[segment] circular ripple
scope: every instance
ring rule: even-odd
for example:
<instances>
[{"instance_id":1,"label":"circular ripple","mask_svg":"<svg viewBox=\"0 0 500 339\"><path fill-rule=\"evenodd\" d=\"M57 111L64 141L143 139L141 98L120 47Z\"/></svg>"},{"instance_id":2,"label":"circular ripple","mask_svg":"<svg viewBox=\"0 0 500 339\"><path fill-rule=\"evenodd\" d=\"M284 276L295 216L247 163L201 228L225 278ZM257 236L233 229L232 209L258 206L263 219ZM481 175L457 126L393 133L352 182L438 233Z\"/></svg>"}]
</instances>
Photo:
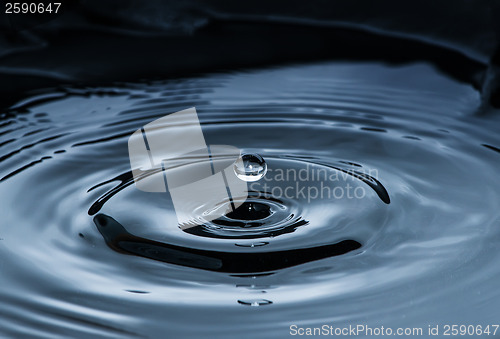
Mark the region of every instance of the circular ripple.
<instances>
[{"instance_id":1,"label":"circular ripple","mask_svg":"<svg viewBox=\"0 0 500 339\"><path fill-rule=\"evenodd\" d=\"M200 330L212 328L212 311L240 331L276 328L288 334L285 323L334 323L338 326L362 323L373 326L463 322L480 323L497 321L498 294L499 184L497 178L500 141L497 134L498 115L473 116L479 97L473 89L443 77L425 64L393 68L376 64L343 65L323 64L146 84L123 84L114 88L86 89L73 88L26 99L3 114L0 148L0 191L3 221L0 233L3 284L12 288L0 291L4 316L29 325L35 322L59 332L59 320L47 321L46 314L69 314L76 324L83 321L97 333L111 335L124 324L139 334L155 333L164 320L165 308L174 309L169 315L172 333L181 333L188 319L201 319L197 325ZM160 117L193 106L197 108L207 144L232 144L247 153L260 153L268 164L268 172L262 180L249 184L250 198L240 210L189 229L179 228L169 195L142 192L134 188L128 161L127 139L136 129ZM329 180L280 179L278 169L309 172L313 168L327 172ZM313 191L302 194L297 183L331 195L312 198ZM262 311L281 310L272 320ZM359 195L349 199L347 184Z\"/></svg>"}]
</instances>

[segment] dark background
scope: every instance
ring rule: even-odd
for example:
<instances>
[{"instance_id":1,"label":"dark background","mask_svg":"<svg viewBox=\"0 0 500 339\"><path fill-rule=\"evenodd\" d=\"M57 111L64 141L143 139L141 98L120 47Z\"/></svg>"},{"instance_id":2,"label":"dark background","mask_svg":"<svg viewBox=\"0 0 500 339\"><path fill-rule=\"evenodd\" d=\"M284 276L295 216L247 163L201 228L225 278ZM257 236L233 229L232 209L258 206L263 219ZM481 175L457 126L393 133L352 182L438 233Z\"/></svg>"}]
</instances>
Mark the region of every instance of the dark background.
<instances>
[{"instance_id":1,"label":"dark background","mask_svg":"<svg viewBox=\"0 0 500 339\"><path fill-rule=\"evenodd\" d=\"M314 61L330 59L376 59L396 63L427 60L458 80L471 83L478 88L483 88L485 71L498 45L500 3L486 0L430 1L298 1L255 1L242 3L230 1L115 1L111 0L93 1L63 1L58 14L6 14L3 4L0 19L0 106L4 108L24 96L26 91L69 84L79 86L93 85L123 81L191 76L195 73L224 71L240 68L304 61Z\"/></svg>"}]
</instances>

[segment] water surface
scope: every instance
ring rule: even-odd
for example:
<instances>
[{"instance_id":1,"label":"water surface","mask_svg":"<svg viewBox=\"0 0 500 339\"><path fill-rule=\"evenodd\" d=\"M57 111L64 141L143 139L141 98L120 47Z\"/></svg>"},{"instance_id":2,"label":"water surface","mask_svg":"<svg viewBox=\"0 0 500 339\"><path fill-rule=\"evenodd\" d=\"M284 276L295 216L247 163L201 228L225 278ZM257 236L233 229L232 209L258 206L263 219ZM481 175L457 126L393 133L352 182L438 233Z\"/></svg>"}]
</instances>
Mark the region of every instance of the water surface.
<instances>
[{"instance_id":1,"label":"water surface","mask_svg":"<svg viewBox=\"0 0 500 339\"><path fill-rule=\"evenodd\" d=\"M499 320L500 226L498 166L500 162L499 115L495 113L476 115L481 95L469 85L457 82L425 63L392 66L381 63L332 63L300 64L259 70L217 73L187 79L115 84L97 88L66 87L30 96L2 113L0 132L0 189L2 222L0 228L0 300L0 329L5 336L66 336L134 337L200 335L223 337L288 336L289 326L354 325L425 328L437 324L495 324ZM250 187L250 198L238 212L187 230L178 226L170 195L141 192L132 184L127 139L137 129L161 116L195 106L208 144L228 144L262 156L268 164L267 178ZM280 195L276 188L296 187L297 178L276 178L278 170L322 170L336 180L306 180L305 187L327 187L330 192L342 192L349 185L359 197Z\"/></svg>"}]
</instances>

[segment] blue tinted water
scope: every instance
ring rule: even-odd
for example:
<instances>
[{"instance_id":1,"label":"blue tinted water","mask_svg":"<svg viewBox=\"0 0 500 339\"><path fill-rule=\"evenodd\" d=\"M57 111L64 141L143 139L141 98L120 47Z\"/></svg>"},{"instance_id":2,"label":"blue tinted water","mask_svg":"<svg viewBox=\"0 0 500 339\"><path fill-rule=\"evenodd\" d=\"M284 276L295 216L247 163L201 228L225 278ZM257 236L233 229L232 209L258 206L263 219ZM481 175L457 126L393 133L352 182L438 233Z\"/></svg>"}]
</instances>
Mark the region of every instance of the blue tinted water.
<instances>
[{"instance_id":1,"label":"blue tinted water","mask_svg":"<svg viewBox=\"0 0 500 339\"><path fill-rule=\"evenodd\" d=\"M499 323L500 224L498 167L500 163L499 114L476 115L480 94L470 86L454 81L423 62L399 67L376 63L341 63L337 62L218 74L180 80L142 83L121 83L105 88L65 88L27 98L4 112L0 129L0 284L0 328L5 336L97 336L101 337L196 336L233 337L288 336L290 326L357 325L425 328L429 325ZM163 115L196 106L207 144L232 144L247 153L261 155L267 163L267 176L250 186L250 198L236 212L187 230L178 227L170 195L141 192L132 184L127 146L128 137L137 129Z\"/></svg>"}]
</instances>

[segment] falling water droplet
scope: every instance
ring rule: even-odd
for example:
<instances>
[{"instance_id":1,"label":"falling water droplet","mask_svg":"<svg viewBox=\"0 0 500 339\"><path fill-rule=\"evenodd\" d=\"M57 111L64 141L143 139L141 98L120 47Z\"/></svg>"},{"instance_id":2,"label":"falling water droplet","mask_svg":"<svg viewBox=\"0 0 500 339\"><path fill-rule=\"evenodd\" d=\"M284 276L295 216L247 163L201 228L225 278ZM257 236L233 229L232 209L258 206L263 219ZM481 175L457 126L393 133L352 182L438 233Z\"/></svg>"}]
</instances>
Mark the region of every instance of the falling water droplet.
<instances>
[{"instance_id":1,"label":"falling water droplet","mask_svg":"<svg viewBox=\"0 0 500 339\"><path fill-rule=\"evenodd\" d=\"M267 164L261 156L257 154L242 154L234 164L234 171L237 177L243 181L252 182L260 180L266 174L267 170Z\"/></svg>"}]
</instances>

